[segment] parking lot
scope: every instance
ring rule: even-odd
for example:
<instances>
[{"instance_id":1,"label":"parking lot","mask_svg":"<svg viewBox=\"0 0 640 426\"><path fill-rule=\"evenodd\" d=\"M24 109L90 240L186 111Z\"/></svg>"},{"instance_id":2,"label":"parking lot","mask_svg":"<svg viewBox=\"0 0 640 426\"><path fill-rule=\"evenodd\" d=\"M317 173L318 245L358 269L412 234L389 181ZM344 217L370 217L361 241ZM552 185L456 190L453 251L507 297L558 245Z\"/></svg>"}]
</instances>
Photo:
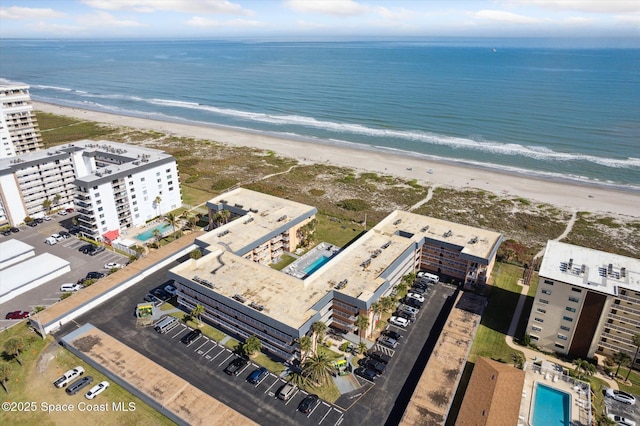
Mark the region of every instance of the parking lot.
<instances>
[{"instance_id":1,"label":"parking lot","mask_svg":"<svg viewBox=\"0 0 640 426\"><path fill-rule=\"evenodd\" d=\"M202 336L187 346L179 340L190 331L184 324L166 334L159 334L151 327L136 328L136 320L133 314L135 307L150 291L170 284L166 271L178 264L174 262L86 314L76 319L75 323L66 324L56 335L64 335L80 325L89 322L133 349L176 374L221 402L259 423L267 425L348 425L397 423L408 401L432 348L429 343L438 336L430 331L439 319L443 306L455 290L446 286L434 287L425 297L425 302L415 322L406 328L388 327L401 333L398 346L394 349L378 345L374 348L393 356L385 372L372 383L358 377L361 388L342 395L333 405L321 400L307 415L298 411L297 407L307 394L298 389L289 401L279 400L276 396L278 390L285 383L283 379L270 373L259 385L250 384L246 379L258 367L253 362L243 369L237 377L227 375L223 370L235 358L234 354L221 343Z\"/></svg>"},{"instance_id":2,"label":"parking lot","mask_svg":"<svg viewBox=\"0 0 640 426\"><path fill-rule=\"evenodd\" d=\"M34 247L35 256L48 252L70 262L71 271L38 287L20 295L9 301L0 305L0 327L4 328L10 325L13 321L4 319L7 312L20 310L31 311L38 306L46 306L58 301L63 293L59 290L62 283L75 283L80 279L85 277L88 272L93 271L108 273L102 266L111 262L126 264L128 258L112 251L106 250L94 256L85 255L79 252L78 248L87 243L73 236L54 245L45 244L45 239L55 233L71 229L73 215L60 216L52 215L52 220L41 223L34 227L24 225L19 227L20 232L11 234L7 236L0 235L0 243L14 238Z\"/></svg>"},{"instance_id":3,"label":"parking lot","mask_svg":"<svg viewBox=\"0 0 640 426\"><path fill-rule=\"evenodd\" d=\"M634 421L639 424L640 418L637 413L635 409L637 402L633 404L627 404L606 396L605 393L604 400L607 415L608 414L611 414L620 416L626 419Z\"/></svg>"}]
</instances>

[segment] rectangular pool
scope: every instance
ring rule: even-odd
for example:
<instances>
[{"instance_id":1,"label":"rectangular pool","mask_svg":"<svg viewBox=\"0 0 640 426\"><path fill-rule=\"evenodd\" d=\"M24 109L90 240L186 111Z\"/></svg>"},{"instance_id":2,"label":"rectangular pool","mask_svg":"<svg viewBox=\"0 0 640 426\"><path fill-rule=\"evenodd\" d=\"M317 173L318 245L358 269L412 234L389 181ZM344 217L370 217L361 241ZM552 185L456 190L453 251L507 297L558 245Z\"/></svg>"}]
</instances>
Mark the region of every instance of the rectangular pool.
<instances>
[{"instance_id":1,"label":"rectangular pool","mask_svg":"<svg viewBox=\"0 0 640 426\"><path fill-rule=\"evenodd\" d=\"M172 226L166 222L135 236L136 239L140 241L145 242L150 239L154 237L154 230L158 229L160 232L162 234L168 230L172 228Z\"/></svg>"},{"instance_id":2,"label":"rectangular pool","mask_svg":"<svg viewBox=\"0 0 640 426\"><path fill-rule=\"evenodd\" d=\"M317 259L311 264L305 268L304 267L304 271L306 275L310 275L320 268L330 260L330 258L325 256L322 256Z\"/></svg>"},{"instance_id":3,"label":"rectangular pool","mask_svg":"<svg viewBox=\"0 0 640 426\"><path fill-rule=\"evenodd\" d=\"M536 385L532 424L534 426L546 426L550 425L567 426L571 426L571 397L568 393L541 383L536 383Z\"/></svg>"}]
</instances>

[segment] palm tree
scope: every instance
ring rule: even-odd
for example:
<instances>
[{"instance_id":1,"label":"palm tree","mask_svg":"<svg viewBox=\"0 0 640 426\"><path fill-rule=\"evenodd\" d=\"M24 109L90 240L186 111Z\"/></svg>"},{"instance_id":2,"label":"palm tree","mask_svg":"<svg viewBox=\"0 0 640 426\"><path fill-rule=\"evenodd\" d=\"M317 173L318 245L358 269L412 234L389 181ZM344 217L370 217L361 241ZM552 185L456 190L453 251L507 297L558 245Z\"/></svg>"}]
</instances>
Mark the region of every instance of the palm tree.
<instances>
[{"instance_id":1,"label":"palm tree","mask_svg":"<svg viewBox=\"0 0 640 426\"><path fill-rule=\"evenodd\" d=\"M582 379L586 376L591 376L595 374L596 368L593 364L586 360L583 360L579 358L575 360L574 359L573 363L576 367L575 371L580 379Z\"/></svg>"},{"instance_id":2,"label":"palm tree","mask_svg":"<svg viewBox=\"0 0 640 426\"><path fill-rule=\"evenodd\" d=\"M248 356L251 356L257 352L261 351L262 346L261 341L254 335L250 336L252 337L247 338L245 342L242 346L242 352Z\"/></svg>"},{"instance_id":3,"label":"palm tree","mask_svg":"<svg viewBox=\"0 0 640 426\"><path fill-rule=\"evenodd\" d=\"M156 206L156 207L158 210L158 216L162 215L161 214L160 208L160 204L162 201L162 199L159 195L155 197L154 201L153 201Z\"/></svg>"},{"instance_id":4,"label":"palm tree","mask_svg":"<svg viewBox=\"0 0 640 426\"><path fill-rule=\"evenodd\" d=\"M361 354L365 354L368 350L367 344L366 343L361 341L361 343L360 341L357 348L359 353L360 352Z\"/></svg>"},{"instance_id":5,"label":"palm tree","mask_svg":"<svg viewBox=\"0 0 640 426\"><path fill-rule=\"evenodd\" d=\"M636 361L640 347L640 332L639 334L635 334L632 339L633 343L636 347L636 351L631 361L631 364L624 381L628 380L631 370Z\"/></svg>"},{"instance_id":6,"label":"palm tree","mask_svg":"<svg viewBox=\"0 0 640 426\"><path fill-rule=\"evenodd\" d=\"M60 194L56 194L53 201L55 206L58 206L61 198L62 198Z\"/></svg>"},{"instance_id":7,"label":"palm tree","mask_svg":"<svg viewBox=\"0 0 640 426\"><path fill-rule=\"evenodd\" d=\"M52 202L49 198L46 198L42 203L42 207L49 213L50 213L53 203Z\"/></svg>"},{"instance_id":8,"label":"palm tree","mask_svg":"<svg viewBox=\"0 0 640 426\"><path fill-rule=\"evenodd\" d=\"M190 316L195 319L196 319L197 323L200 324L201 320L200 316L205 312L204 306L200 304L196 304L196 305L192 310L190 313Z\"/></svg>"},{"instance_id":9,"label":"palm tree","mask_svg":"<svg viewBox=\"0 0 640 426\"><path fill-rule=\"evenodd\" d=\"M382 308L384 312L387 312L391 310L395 307L395 302L392 297L386 296L388 297L383 297L378 300L381 304Z\"/></svg>"},{"instance_id":10,"label":"palm tree","mask_svg":"<svg viewBox=\"0 0 640 426\"><path fill-rule=\"evenodd\" d=\"M615 374L617 377L620 368L622 364L628 364L631 360L631 356L624 352L619 351L615 353L613 357L613 361L617 364L617 368Z\"/></svg>"},{"instance_id":11,"label":"palm tree","mask_svg":"<svg viewBox=\"0 0 640 426\"><path fill-rule=\"evenodd\" d=\"M0 382L2 385L4 389L8 395L9 391L6 384L9 380L11 377L11 367L8 363L4 362L0 363Z\"/></svg>"},{"instance_id":12,"label":"palm tree","mask_svg":"<svg viewBox=\"0 0 640 426\"><path fill-rule=\"evenodd\" d=\"M323 340L325 334L327 330L327 325L321 321L317 321L312 324L311 327L314 336L313 339L313 352L316 353L317 351L317 343Z\"/></svg>"},{"instance_id":13,"label":"palm tree","mask_svg":"<svg viewBox=\"0 0 640 426\"><path fill-rule=\"evenodd\" d=\"M332 360L324 353L317 353L310 356L303 365L303 375L314 385L321 386L328 383L333 375L337 374L335 366Z\"/></svg>"},{"instance_id":14,"label":"palm tree","mask_svg":"<svg viewBox=\"0 0 640 426\"><path fill-rule=\"evenodd\" d=\"M366 333L367 329L370 323L369 318L365 315L361 314L356 318L355 323L355 325L358 329L359 341L362 342L362 332L364 331L366 335Z\"/></svg>"},{"instance_id":15,"label":"palm tree","mask_svg":"<svg viewBox=\"0 0 640 426\"><path fill-rule=\"evenodd\" d=\"M293 383L297 385L298 387L302 387L306 384L307 380L305 376L300 372L296 371L292 371L288 373L287 379L288 381Z\"/></svg>"},{"instance_id":16,"label":"palm tree","mask_svg":"<svg viewBox=\"0 0 640 426\"><path fill-rule=\"evenodd\" d=\"M525 361L525 359L522 353L523 352L515 352L513 353L512 354L512 358L514 362L514 366L517 368L522 369Z\"/></svg>"},{"instance_id":17,"label":"palm tree","mask_svg":"<svg viewBox=\"0 0 640 426\"><path fill-rule=\"evenodd\" d=\"M19 338L13 338L8 340L5 344L5 350L7 354L13 357L17 360L20 365L22 364L20 357L20 353L25 349L25 345L23 340Z\"/></svg>"},{"instance_id":18,"label":"palm tree","mask_svg":"<svg viewBox=\"0 0 640 426\"><path fill-rule=\"evenodd\" d=\"M373 332L373 330L378 321L383 310L382 304L379 301L375 302L371 305L371 308L374 314L374 320L371 325L372 325L372 329L371 332Z\"/></svg>"},{"instance_id":19,"label":"palm tree","mask_svg":"<svg viewBox=\"0 0 640 426\"><path fill-rule=\"evenodd\" d=\"M301 354L301 362L304 362L308 353L312 348L313 346L312 339L308 336L304 336L300 338L299 342L299 346Z\"/></svg>"},{"instance_id":20,"label":"palm tree","mask_svg":"<svg viewBox=\"0 0 640 426\"><path fill-rule=\"evenodd\" d=\"M219 213L219 215L220 219L224 221L225 224L229 222L228 221L231 215L231 212L227 210L221 210Z\"/></svg>"},{"instance_id":21,"label":"palm tree","mask_svg":"<svg viewBox=\"0 0 640 426\"><path fill-rule=\"evenodd\" d=\"M158 228L154 228L153 231L153 235L156 241L156 245L159 249L160 246L161 232Z\"/></svg>"},{"instance_id":22,"label":"palm tree","mask_svg":"<svg viewBox=\"0 0 640 426\"><path fill-rule=\"evenodd\" d=\"M165 217L165 218L167 221L172 227L172 232L175 233L175 228L178 220L174 213L168 213Z\"/></svg>"}]
</instances>

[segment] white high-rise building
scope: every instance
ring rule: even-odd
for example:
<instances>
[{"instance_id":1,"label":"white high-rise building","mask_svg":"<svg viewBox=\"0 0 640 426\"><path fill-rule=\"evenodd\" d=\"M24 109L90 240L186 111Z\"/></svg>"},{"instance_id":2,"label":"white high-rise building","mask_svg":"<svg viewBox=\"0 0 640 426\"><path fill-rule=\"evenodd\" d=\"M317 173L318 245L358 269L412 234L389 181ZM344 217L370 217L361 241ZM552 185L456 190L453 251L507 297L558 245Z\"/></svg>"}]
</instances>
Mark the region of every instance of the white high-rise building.
<instances>
[{"instance_id":1,"label":"white high-rise building","mask_svg":"<svg viewBox=\"0 0 640 426\"><path fill-rule=\"evenodd\" d=\"M42 148L42 141L35 114L31 102L29 91L29 86L21 84L0 84L0 159L5 158L11 158L26 153L38 150Z\"/></svg>"},{"instance_id":2,"label":"white high-rise building","mask_svg":"<svg viewBox=\"0 0 640 426\"><path fill-rule=\"evenodd\" d=\"M137 146L105 141L98 142L85 140L10 158L0 159L0 225L6 224L15 225L24 222L26 217L37 217L47 214L49 210L73 207L78 211L78 225L82 232L95 238L108 238L118 234L122 229L144 225L148 220L182 206L176 159L163 151Z\"/></svg>"}]
</instances>

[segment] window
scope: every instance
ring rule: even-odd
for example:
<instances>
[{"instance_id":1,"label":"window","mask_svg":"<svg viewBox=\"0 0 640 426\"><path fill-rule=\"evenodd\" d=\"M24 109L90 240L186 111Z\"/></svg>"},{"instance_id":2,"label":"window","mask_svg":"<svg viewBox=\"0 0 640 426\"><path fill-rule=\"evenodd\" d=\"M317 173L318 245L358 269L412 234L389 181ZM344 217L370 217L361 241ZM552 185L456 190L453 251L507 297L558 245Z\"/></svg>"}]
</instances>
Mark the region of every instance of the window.
<instances>
[{"instance_id":1,"label":"window","mask_svg":"<svg viewBox=\"0 0 640 426\"><path fill-rule=\"evenodd\" d=\"M539 299L539 302L543 304L547 304L549 303L548 300L543 299Z\"/></svg>"},{"instance_id":2,"label":"window","mask_svg":"<svg viewBox=\"0 0 640 426\"><path fill-rule=\"evenodd\" d=\"M98 210L99 211L101 211L99 212L103 211L103 207L99 207Z\"/></svg>"},{"instance_id":3,"label":"window","mask_svg":"<svg viewBox=\"0 0 640 426\"><path fill-rule=\"evenodd\" d=\"M96 200L96 204L98 205L101 204L101 200Z\"/></svg>"},{"instance_id":4,"label":"window","mask_svg":"<svg viewBox=\"0 0 640 426\"><path fill-rule=\"evenodd\" d=\"M156 176L160 176L160 172L156 172Z\"/></svg>"},{"instance_id":5,"label":"window","mask_svg":"<svg viewBox=\"0 0 640 426\"><path fill-rule=\"evenodd\" d=\"M161 178L158 178L157 181L159 183L161 183L162 179L161 181Z\"/></svg>"},{"instance_id":6,"label":"window","mask_svg":"<svg viewBox=\"0 0 640 426\"><path fill-rule=\"evenodd\" d=\"M573 318L567 316L563 316L563 320L571 322L573 321Z\"/></svg>"},{"instance_id":7,"label":"window","mask_svg":"<svg viewBox=\"0 0 640 426\"><path fill-rule=\"evenodd\" d=\"M145 182L145 178L143 176L141 179L141 182Z\"/></svg>"},{"instance_id":8,"label":"window","mask_svg":"<svg viewBox=\"0 0 640 426\"><path fill-rule=\"evenodd\" d=\"M570 331L570 328L566 326L561 326L561 328L560 326L561 330L566 331Z\"/></svg>"},{"instance_id":9,"label":"window","mask_svg":"<svg viewBox=\"0 0 640 426\"><path fill-rule=\"evenodd\" d=\"M537 312L545 314L543 313L546 313L546 310L541 308L537 308Z\"/></svg>"},{"instance_id":10,"label":"window","mask_svg":"<svg viewBox=\"0 0 640 426\"><path fill-rule=\"evenodd\" d=\"M575 292L580 293L582 292L582 289L576 288L572 288L571 290Z\"/></svg>"},{"instance_id":11,"label":"window","mask_svg":"<svg viewBox=\"0 0 640 426\"><path fill-rule=\"evenodd\" d=\"M100 214L99 216L100 218L104 218L104 214Z\"/></svg>"},{"instance_id":12,"label":"window","mask_svg":"<svg viewBox=\"0 0 640 426\"><path fill-rule=\"evenodd\" d=\"M531 328L533 331L540 332L542 331L542 328L536 326L532 326Z\"/></svg>"},{"instance_id":13,"label":"window","mask_svg":"<svg viewBox=\"0 0 640 426\"><path fill-rule=\"evenodd\" d=\"M544 289L543 288L542 293L547 295L551 295L553 293L549 290Z\"/></svg>"},{"instance_id":14,"label":"window","mask_svg":"<svg viewBox=\"0 0 640 426\"><path fill-rule=\"evenodd\" d=\"M172 186L171 187L170 186L168 190L170 191L173 191L174 189L174 187Z\"/></svg>"},{"instance_id":15,"label":"window","mask_svg":"<svg viewBox=\"0 0 640 426\"><path fill-rule=\"evenodd\" d=\"M534 321L541 323L545 322L544 321L544 319L537 317L536 318L535 316Z\"/></svg>"},{"instance_id":16,"label":"window","mask_svg":"<svg viewBox=\"0 0 640 426\"><path fill-rule=\"evenodd\" d=\"M566 307L566 310L570 312L576 312L576 309L571 307Z\"/></svg>"},{"instance_id":17,"label":"window","mask_svg":"<svg viewBox=\"0 0 640 426\"><path fill-rule=\"evenodd\" d=\"M568 340L568 337L564 335L560 334L557 334L557 337L562 340L566 340L564 341Z\"/></svg>"},{"instance_id":18,"label":"window","mask_svg":"<svg viewBox=\"0 0 640 426\"><path fill-rule=\"evenodd\" d=\"M579 301L579 299L574 297L569 297L569 301L572 302L578 303Z\"/></svg>"},{"instance_id":19,"label":"window","mask_svg":"<svg viewBox=\"0 0 640 426\"><path fill-rule=\"evenodd\" d=\"M544 283L550 285L554 285L554 282L550 280L546 280L545 278Z\"/></svg>"},{"instance_id":20,"label":"window","mask_svg":"<svg viewBox=\"0 0 640 426\"><path fill-rule=\"evenodd\" d=\"M554 346L560 349L565 349L565 346L561 344L557 343L556 342Z\"/></svg>"},{"instance_id":21,"label":"window","mask_svg":"<svg viewBox=\"0 0 640 426\"><path fill-rule=\"evenodd\" d=\"M166 169L166 173L170 173L171 171L171 169Z\"/></svg>"},{"instance_id":22,"label":"window","mask_svg":"<svg viewBox=\"0 0 640 426\"><path fill-rule=\"evenodd\" d=\"M537 341L538 339L539 341L539 337L534 335L530 335L530 339L533 340Z\"/></svg>"}]
</instances>

